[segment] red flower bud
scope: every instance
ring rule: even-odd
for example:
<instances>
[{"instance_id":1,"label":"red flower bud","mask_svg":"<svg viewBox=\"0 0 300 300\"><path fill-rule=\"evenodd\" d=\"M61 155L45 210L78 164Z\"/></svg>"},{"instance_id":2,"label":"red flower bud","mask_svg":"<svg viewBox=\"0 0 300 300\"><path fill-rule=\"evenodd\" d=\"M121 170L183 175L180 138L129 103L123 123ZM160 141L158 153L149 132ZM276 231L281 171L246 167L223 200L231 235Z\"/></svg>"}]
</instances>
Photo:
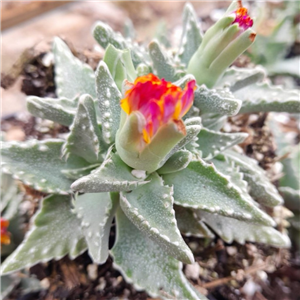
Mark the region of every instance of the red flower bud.
<instances>
[{"instance_id":1,"label":"red flower bud","mask_svg":"<svg viewBox=\"0 0 300 300\"><path fill-rule=\"evenodd\" d=\"M241 7L234 12L236 16L236 17L232 24L236 23L240 24L238 25L245 30L253 26L253 21L247 13L247 9L245 7Z\"/></svg>"},{"instance_id":2,"label":"red flower bud","mask_svg":"<svg viewBox=\"0 0 300 300\"><path fill-rule=\"evenodd\" d=\"M145 125L143 129L143 141L148 144L161 126L170 122L174 122L179 121L188 111L192 105L194 96L195 82L194 80L188 82L184 90L177 86L163 79L161 80L153 74L149 74L144 76L138 77L132 85L130 89L126 91L126 97L121 100L121 108L129 115L135 111L141 112L145 119Z\"/></svg>"}]
</instances>

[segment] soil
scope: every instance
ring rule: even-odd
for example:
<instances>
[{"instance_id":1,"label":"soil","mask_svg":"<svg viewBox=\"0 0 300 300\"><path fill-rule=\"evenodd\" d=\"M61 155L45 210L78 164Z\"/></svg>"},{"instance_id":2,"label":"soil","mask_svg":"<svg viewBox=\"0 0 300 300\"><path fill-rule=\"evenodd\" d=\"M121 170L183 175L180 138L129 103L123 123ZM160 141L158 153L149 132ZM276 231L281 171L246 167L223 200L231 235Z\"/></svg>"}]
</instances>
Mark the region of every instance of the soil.
<instances>
[{"instance_id":1,"label":"soil","mask_svg":"<svg viewBox=\"0 0 300 300\"><path fill-rule=\"evenodd\" d=\"M300 300L300 261L299 254L294 246L288 250L281 250L257 244L249 243L242 245L235 243L227 244L217 237L213 241L197 238L185 237L186 242L193 251L197 263L191 266L184 266L184 271L187 277L194 286L211 300ZM104 265L94 265L86 252L73 261L66 257L58 261L52 261L35 265L29 270L29 274L36 276L45 289L41 291L24 294L21 287L17 285L6 299L32 300L43 299L47 300L62 299L72 300L79 299L99 300L110 299L126 299L145 300L151 297L144 292L139 292L131 285L125 282L120 273L113 269L111 257ZM244 131L250 133L250 137L241 145L246 154L257 159L263 168L269 171L276 160L273 138L265 124L267 114L252 114L230 118L231 130L236 131ZM43 59L47 53L39 53L22 62L19 74L23 77L22 90L26 95L35 95L43 97L55 97L55 86L53 78L53 65L45 66ZM43 121L26 113L7 117L2 120L2 130L8 133L17 129L23 131L22 139L56 137L68 131L67 127ZM32 208L28 210L27 222L38 207L38 203L43 195L34 191L28 187L23 186L27 194L26 199L31 199ZM95 67L100 58L94 53L78 53L74 52L79 58ZM113 226L111 231L110 242L110 248L114 243L115 231ZM5 81L8 77L4 76L1 84L4 88L10 85L9 81ZM294 131L295 125L291 119L291 125Z\"/></svg>"}]
</instances>

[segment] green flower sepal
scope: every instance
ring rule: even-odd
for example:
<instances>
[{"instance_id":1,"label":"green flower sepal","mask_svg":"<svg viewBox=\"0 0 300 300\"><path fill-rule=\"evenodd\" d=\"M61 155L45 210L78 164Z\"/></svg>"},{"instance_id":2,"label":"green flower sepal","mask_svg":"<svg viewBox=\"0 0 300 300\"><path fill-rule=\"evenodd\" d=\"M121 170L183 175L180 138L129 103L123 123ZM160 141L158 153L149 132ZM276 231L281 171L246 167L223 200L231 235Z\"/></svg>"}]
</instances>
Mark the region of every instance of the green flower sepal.
<instances>
[{"instance_id":1,"label":"green flower sepal","mask_svg":"<svg viewBox=\"0 0 300 300\"><path fill-rule=\"evenodd\" d=\"M121 101L122 113L121 111L120 126L116 135L116 149L121 158L126 164L135 169L152 172L160 168L173 153L175 153L177 145L187 137L187 132L186 127L181 118L185 115L190 108L193 102L195 86L195 80L190 80L186 85L184 90L177 86L163 79L161 80L153 74L149 74L137 78L133 84L128 82L126 88L125 97Z\"/></svg>"},{"instance_id":2,"label":"green flower sepal","mask_svg":"<svg viewBox=\"0 0 300 300\"><path fill-rule=\"evenodd\" d=\"M135 169L148 171L150 173L160 168L165 161L168 154L186 135L183 122L180 129L177 124L172 122L164 125L160 128L150 143L143 146L141 141L141 137L143 134L142 130L145 125L145 118L140 112L136 111L128 116L122 116L126 119L123 126L118 131L116 137L116 149L122 160L130 166ZM126 115L123 111L122 115Z\"/></svg>"}]
</instances>

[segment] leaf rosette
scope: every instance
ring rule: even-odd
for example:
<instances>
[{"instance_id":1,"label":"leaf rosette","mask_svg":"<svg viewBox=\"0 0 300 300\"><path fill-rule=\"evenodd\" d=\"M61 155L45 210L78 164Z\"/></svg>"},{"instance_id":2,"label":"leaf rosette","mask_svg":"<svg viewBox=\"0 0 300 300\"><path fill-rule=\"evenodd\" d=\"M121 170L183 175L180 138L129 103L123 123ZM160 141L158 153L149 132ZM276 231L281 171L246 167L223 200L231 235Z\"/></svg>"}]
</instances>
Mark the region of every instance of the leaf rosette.
<instances>
[{"instance_id":1,"label":"leaf rosette","mask_svg":"<svg viewBox=\"0 0 300 300\"><path fill-rule=\"evenodd\" d=\"M2 273L9 273L42 262L68 255L73 259L87 249L94 262L102 265L110 253L113 257L115 267L138 289L146 289L151 296L167 299L205 299L186 279L181 271L182 263L194 263L193 253L182 238L183 234L211 239L217 234L226 241L266 243L277 247L290 247L289 239L273 227L277 225L272 217L266 213L264 207L275 207L283 202L281 197L264 172L253 160L231 149L246 139L246 133L226 133L221 130L227 117L241 112L291 110L299 101L293 92L275 88L279 97L273 100L268 98L274 87L264 83L265 72L258 70L227 68L231 61L253 42L248 40L252 32L251 19L234 0L225 16L203 36L191 5L186 5L180 49L174 57L155 41L149 45L149 50L124 38L104 23L97 23L94 28L94 37L106 50L103 60L99 62L96 72L73 56L65 43L56 37L53 48L58 99L28 97L28 110L35 116L49 119L69 127L69 133L65 140L48 140L4 143L2 153L3 172L11 174L25 184L50 195L42 201L40 210L35 215L32 227L19 247L3 262ZM190 66L197 67L199 52L211 58L219 70L207 72L203 66L195 73ZM116 219L117 235L114 247L109 252L108 239L113 218ZM221 54L223 63L216 64L224 42L231 43ZM199 80L199 71L206 81ZM292 104L287 108L283 105L287 101ZM265 93L269 101L263 101ZM225 65L226 54L230 55ZM236 227L242 228L237 234Z\"/></svg>"}]
</instances>

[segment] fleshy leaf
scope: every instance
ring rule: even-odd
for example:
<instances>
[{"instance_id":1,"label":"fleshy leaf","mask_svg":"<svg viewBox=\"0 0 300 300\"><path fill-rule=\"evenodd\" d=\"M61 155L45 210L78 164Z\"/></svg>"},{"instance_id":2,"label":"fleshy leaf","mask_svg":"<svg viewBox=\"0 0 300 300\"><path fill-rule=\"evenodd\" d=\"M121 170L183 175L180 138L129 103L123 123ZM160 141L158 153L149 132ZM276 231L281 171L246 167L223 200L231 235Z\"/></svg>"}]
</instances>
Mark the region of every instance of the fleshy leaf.
<instances>
[{"instance_id":1,"label":"fleshy leaf","mask_svg":"<svg viewBox=\"0 0 300 300\"><path fill-rule=\"evenodd\" d=\"M124 37L127 39L134 39L136 36L136 32L133 24L131 19L129 18L128 17L125 21L123 30L124 34Z\"/></svg>"},{"instance_id":2,"label":"fleshy leaf","mask_svg":"<svg viewBox=\"0 0 300 300\"><path fill-rule=\"evenodd\" d=\"M204 127L211 130L218 131L223 128L227 120L227 116L222 116L214 114L206 114L202 116L202 122Z\"/></svg>"},{"instance_id":3,"label":"fleshy leaf","mask_svg":"<svg viewBox=\"0 0 300 300\"><path fill-rule=\"evenodd\" d=\"M241 102L240 98L233 96L229 89L215 90L216 89L211 90L202 85L195 91L194 98L194 105L199 109L201 114L214 113L216 114L232 116L237 114L241 107L242 102Z\"/></svg>"},{"instance_id":4,"label":"fleshy leaf","mask_svg":"<svg viewBox=\"0 0 300 300\"><path fill-rule=\"evenodd\" d=\"M233 93L235 97L242 100L242 107L240 113L262 112L277 111L283 112L298 113L300 112L300 102L299 91L295 90L290 90L284 89L279 86L272 86L270 83L266 82L264 83L259 83L250 85Z\"/></svg>"},{"instance_id":5,"label":"fleshy leaf","mask_svg":"<svg viewBox=\"0 0 300 300\"><path fill-rule=\"evenodd\" d=\"M186 135L165 157L161 162L160 166L163 166L168 159L182 148L187 147L191 145L193 146L193 144L197 137L197 135L200 131L202 127L201 122L201 118L199 117L195 117L187 119L184 122L186 130Z\"/></svg>"},{"instance_id":6,"label":"fleshy leaf","mask_svg":"<svg viewBox=\"0 0 300 300\"><path fill-rule=\"evenodd\" d=\"M93 32L94 37L99 44L105 49L106 49L109 44L113 45L114 47L118 49L122 49L126 48L126 42L123 36L118 32L114 32L112 28L108 25L107 24L100 21L96 23Z\"/></svg>"},{"instance_id":7,"label":"fleshy leaf","mask_svg":"<svg viewBox=\"0 0 300 300\"><path fill-rule=\"evenodd\" d=\"M120 119L121 112L120 101L122 97L121 93L115 83L113 79L105 62L101 61L98 66L96 73L96 85L97 95L96 104L100 110L100 116L101 120L103 137L106 143L110 144L114 141L116 133L119 127Z\"/></svg>"},{"instance_id":8,"label":"fleshy leaf","mask_svg":"<svg viewBox=\"0 0 300 300\"><path fill-rule=\"evenodd\" d=\"M286 157L287 153L290 153L293 147L294 142L294 138L286 134L282 129L280 122L277 121L278 115L277 113L269 113L266 120L266 125L270 128L274 138L274 141L276 145L276 154L281 157L282 156ZM296 113L293 117L297 119L297 114ZM282 160L285 162L286 160L287 159ZM282 173L286 173L285 171Z\"/></svg>"},{"instance_id":9,"label":"fleshy leaf","mask_svg":"<svg viewBox=\"0 0 300 300\"><path fill-rule=\"evenodd\" d=\"M84 194L76 197L75 206L75 211L78 217L82 220L81 225L88 247L89 254L95 263L100 264L104 263L107 259L109 250L108 245L110 229L112 221L118 202L118 197L112 200L109 193L96 193L92 194Z\"/></svg>"},{"instance_id":10,"label":"fleshy leaf","mask_svg":"<svg viewBox=\"0 0 300 300\"><path fill-rule=\"evenodd\" d=\"M94 103L93 99L89 95L85 94L80 97L78 106L74 121L70 128L70 132L68 136L67 140L63 147L63 155L67 157L72 153L79 156L84 158L87 161L93 164L98 162L102 160L100 155L101 147L101 137L102 137L100 129L97 123L97 120Z\"/></svg>"},{"instance_id":11,"label":"fleshy leaf","mask_svg":"<svg viewBox=\"0 0 300 300\"><path fill-rule=\"evenodd\" d=\"M269 66L274 64L278 61L282 60L288 53L290 49L294 43L297 33L295 32L297 31L294 22L294 18L297 13L299 4L296 2L292 2L285 6L287 9L283 8L278 15L277 13L274 20L275 25L272 29L268 36L264 35L260 35L256 36L256 40L251 49L251 54L252 61L256 64L261 64Z\"/></svg>"},{"instance_id":12,"label":"fleshy leaf","mask_svg":"<svg viewBox=\"0 0 300 300\"><path fill-rule=\"evenodd\" d=\"M18 186L15 180L10 174L6 174L2 172L1 173L1 190L0 194L1 200L1 204L0 208L1 214L3 217L3 212L9 204L14 198L18 197L19 191ZM6 219L11 219L7 217L6 217Z\"/></svg>"},{"instance_id":13,"label":"fleshy leaf","mask_svg":"<svg viewBox=\"0 0 300 300\"><path fill-rule=\"evenodd\" d=\"M192 158L192 153L186 150L179 150L179 151L172 155L162 167L158 170L156 171L160 174L166 174L176 172L181 170L187 167Z\"/></svg>"},{"instance_id":14,"label":"fleshy leaf","mask_svg":"<svg viewBox=\"0 0 300 300\"><path fill-rule=\"evenodd\" d=\"M111 43L115 48L120 49L130 49L133 63L135 67L141 63L150 64L150 60L148 55L144 49L144 48L140 46L135 43L131 43L128 39L125 40L123 36L118 32L114 32L111 27L106 24L102 22L97 22L93 30L93 35L97 42L105 49Z\"/></svg>"},{"instance_id":15,"label":"fleshy leaf","mask_svg":"<svg viewBox=\"0 0 300 300\"><path fill-rule=\"evenodd\" d=\"M136 77L136 73L131 59L130 50L126 49L121 50L116 48L110 44L106 49L105 54L103 60L106 64L114 81L118 87L121 92L124 79L126 79L130 82L134 82Z\"/></svg>"},{"instance_id":16,"label":"fleshy leaf","mask_svg":"<svg viewBox=\"0 0 300 300\"><path fill-rule=\"evenodd\" d=\"M69 196L52 195L43 200L41 208L34 217L34 223L32 228L26 235L25 239L21 244L3 263L1 269L4 274L35 265L40 262L45 262L53 259L57 260L68 254L72 260L87 249L86 244L80 228L80 222L77 218L76 215L71 212L71 200Z\"/></svg>"},{"instance_id":17,"label":"fleshy leaf","mask_svg":"<svg viewBox=\"0 0 300 300\"><path fill-rule=\"evenodd\" d=\"M138 186L148 183L140 178L134 176L131 168L126 165L120 158L117 154L111 154L108 158L107 157L100 167L92 171L89 175L82 177L76 181L71 186L73 190L86 193L111 192L125 191L129 191L134 189Z\"/></svg>"},{"instance_id":18,"label":"fleshy leaf","mask_svg":"<svg viewBox=\"0 0 300 300\"><path fill-rule=\"evenodd\" d=\"M10 220L14 218L15 216L18 217L17 215L20 207L20 204L24 197L24 194L21 192L17 190L16 192L7 204L5 208L5 210L3 214L1 211L1 216L5 219ZM14 184L17 188L17 184L15 181ZM1 200L1 205L3 205L2 202ZM7 175L6 173L5 175Z\"/></svg>"},{"instance_id":19,"label":"fleshy leaf","mask_svg":"<svg viewBox=\"0 0 300 300\"><path fill-rule=\"evenodd\" d=\"M120 204L125 214L137 227L141 231L149 238L158 243L167 254L173 256L179 260L189 264L194 262L194 258L192 253L182 238L180 232L177 227L177 223L175 217L175 212L173 208L172 188L165 187L161 178L155 172L147 179L151 181L148 184L138 187L133 191L129 193L122 192L120 195Z\"/></svg>"},{"instance_id":20,"label":"fleshy leaf","mask_svg":"<svg viewBox=\"0 0 300 300\"><path fill-rule=\"evenodd\" d=\"M269 65L265 65L269 75L283 74L286 75L294 76L299 78L300 77L299 68L300 61L300 57L299 55L288 59L283 59Z\"/></svg>"},{"instance_id":21,"label":"fleshy leaf","mask_svg":"<svg viewBox=\"0 0 300 300\"><path fill-rule=\"evenodd\" d=\"M198 211L198 213L202 221L203 221L211 227L225 242L230 243L236 241L244 245L245 241L262 243L271 245L275 247L290 247L290 241L288 236L282 234L274 228L241 221L227 217L222 216L210 213L203 211Z\"/></svg>"},{"instance_id":22,"label":"fleshy leaf","mask_svg":"<svg viewBox=\"0 0 300 300\"><path fill-rule=\"evenodd\" d=\"M77 180L77 179L90 174L91 171L96 168L100 166L100 163L96 163L98 164L94 164L86 166L81 168L67 169L62 169L61 172L66 177L69 179L73 180Z\"/></svg>"},{"instance_id":23,"label":"fleshy leaf","mask_svg":"<svg viewBox=\"0 0 300 300\"><path fill-rule=\"evenodd\" d=\"M179 229L181 233L187 236L203 237L212 238L215 236L202 221L199 221L199 219L193 210L191 209L175 205L174 210L175 208L175 213L178 226Z\"/></svg>"},{"instance_id":24,"label":"fleshy leaf","mask_svg":"<svg viewBox=\"0 0 300 300\"><path fill-rule=\"evenodd\" d=\"M256 206L258 206L258 205L251 197L248 192L248 184L244 179L244 174L240 172L240 170L239 166L236 166L234 162L229 160L225 157L221 155L220 155L210 161L211 162L213 163L217 170L225 176L227 175L230 179L231 184L242 194L243 194L243 197Z\"/></svg>"},{"instance_id":25,"label":"fleshy leaf","mask_svg":"<svg viewBox=\"0 0 300 300\"><path fill-rule=\"evenodd\" d=\"M240 8L241 5L239 1L232 1L228 7L225 13L225 15L232 13L232 12L238 10L236 9Z\"/></svg>"},{"instance_id":26,"label":"fleshy leaf","mask_svg":"<svg viewBox=\"0 0 300 300\"><path fill-rule=\"evenodd\" d=\"M173 82L174 85L178 86L182 89L184 89L187 83L192 80L195 80L195 78L192 74L188 74L184 76Z\"/></svg>"},{"instance_id":27,"label":"fleshy leaf","mask_svg":"<svg viewBox=\"0 0 300 300\"><path fill-rule=\"evenodd\" d=\"M89 94L94 98L96 97L95 84L95 77L94 72L90 66L80 61L78 58L74 57L72 53L68 47L60 38L56 37L53 44L53 50L55 62L55 75L56 91L59 98L64 97L70 99L83 94Z\"/></svg>"},{"instance_id":28,"label":"fleshy leaf","mask_svg":"<svg viewBox=\"0 0 300 300\"><path fill-rule=\"evenodd\" d=\"M114 259L114 267L120 271L125 278L127 282L132 283L137 290L145 290L153 297L160 297L164 299L174 299L205 300L206 298L197 292L188 281L183 274L181 270L182 264L175 259L166 255L159 245L146 237L131 223L121 209L118 209L116 217L117 225L117 238L114 246L111 252Z\"/></svg>"},{"instance_id":29,"label":"fleshy leaf","mask_svg":"<svg viewBox=\"0 0 300 300\"><path fill-rule=\"evenodd\" d=\"M200 116L200 111L197 107L193 106L192 105L190 109L184 117L183 115L183 120L185 120L189 118L198 117Z\"/></svg>"},{"instance_id":30,"label":"fleshy leaf","mask_svg":"<svg viewBox=\"0 0 300 300\"><path fill-rule=\"evenodd\" d=\"M187 147L189 144L193 144L196 141L197 137L197 136L202 128L201 122L201 118L199 117L194 117L185 120L184 123L186 127L186 135L172 150L167 156L167 158L168 158L179 150L183 148L183 147Z\"/></svg>"},{"instance_id":31,"label":"fleshy leaf","mask_svg":"<svg viewBox=\"0 0 300 300\"><path fill-rule=\"evenodd\" d=\"M143 63L141 63L136 67L136 71L137 77L143 76L148 74L151 73L151 69L152 71L151 67Z\"/></svg>"},{"instance_id":32,"label":"fleshy leaf","mask_svg":"<svg viewBox=\"0 0 300 300\"><path fill-rule=\"evenodd\" d=\"M170 31L168 28L167 24L163 19L161 22L160 20L156 27L154 37L160 44L167 48L170 48L171 46L170 35Z\"/></svg>"},{"instance_id":33,"label":"fleshy leaf","mask_svg":"<svg viewBox=\"0 0 300 300\"><path fill-rule=\"evenodd\" d=\"M183 15L183 29L179 48L179 52L178 56L183 64L188 65L189 62L194 53L196 52L200 45L202 40L202 37L199 24L198 23L197 16L191 4L187 3L184 8Z\"/></svg>"},{"instance_id":34,"label":"fleshy leaf","mask_svg":"<svg viewBox=\"0 0 300 300\"><path fill-rule=\"evenodd\" d=\"M56 98L42 98L34 96L30 96L26 98L27 104L27 108L30 113L35 116L45 119L51 120L58 123L66 126L70 126L72 124L74 116L76 112L79 98L77 97L71 100L64 98L54 99Z\"/></svg>"},{"instance_id":35,"label":"fleshy leaf","mask_svg":"<svg viewBox=\"0 0 300 300\"><path fill-rule=\"evenodd\" d=\"M295 213L294 216L295 217L289 218L289 224L290 222L292 226L298 231L300 231L300 215L299 213ZM298 234L298 240L299 238L299 232Z\"/></svg>"},{"instance_id":36,"label":"fleshy leaf","mask_svg":"<svg viewBox=\"0 0 300 300\"><path fill-rule=\"evenodd\" d=\"M271 183L267 177L265 171L258 166L257 161L246 156L238 153L231 150L227 150L224 154L229 160L234 162L241 170L244 174L244 180L247 181L250 188L250 195L256 200L264 205L272 207L282 203L283 201L282 197L280 196L275 187Z\"/></svg>"},{"instance_id":37,"label":"fleshy leaf","mask_svg":"<svg viewBox=\"0 0 300 300\"><path fill-rule=\"evenodd\" d=\"M72 155L67 162L61 160L61 149L64 142L60 140L53 139L43 141L31 140L24 142L3 142L2 155L3 172L13 174L13 177L24 182L24 184L32 187L36 190L48 193L65 194L69 192L72 181L66 178L61 172L62 169L75 169L84 167L88 164L83 159Z\"/></svg>"},{"instance_id":38,"label":"fleshy leaf","mask_svg":"<svg viewBox=\"0 0 300 300\"><path fill-rule=\"evenodd\" d=\"M295 211L300 211L300 190L298 190L288 187L280 187L279 190L283 197L284 197L285 205L288 208L294 212Z\"/></svg>"},{"instance_id":39,"label":"fleshy leaf","mask_svg":"<svg viewBox=\"0 0 300 300\"><path fill-rule=\"evenodd\" d=\"M242 142L247 138L248 134L246 133L229 133L219 132L211 130L204 128L203 127L198 135L198 140L196 141L199 146L198 151L201 152L202 157L205 161L211 159L217 155L221 152L233 146Z\"/></svg>"},{"instance_id":40,"label":"fleshy leaf","mask_svg":"<svg viewBox=\"0 0 300 300\"><path fill-rule=\"evenodd\" d=\"M164 78L165 80L173 82L173 81L177 80L176 75L176 71L169 58L166 52L163 52L158 42L156 41L152 41L149 46L149 50L150 56L153 62L154 69L155 69L159 78Z\"/></svg>"},{"instance_id":41,"label":"fleshy leaf","mask_svg":"<svg viewBox=\"0 0 300 300\"><path fill-rule=\"evenodd\" d=\"M258 66L252 69L246 68L238 68L234 66L228 69L227 69L223 76L219 81L217 85L219 87L224 88L228 88L233 92L234 92L247 86L263 80L265 78L266 74L265 70L262 67Z\"/></svg>"},{"instance_id":42,"label":"fleshy leaf","mask_svg":"<svg viewBox=\"0 0 300 300\"><path fill-rule=\"evenodd\" d=\"M268 115L268 127L272 129L272 133L275 139L276 146L276 154L285 158L280 161L283 167L282 172L284 175L280 178L279 183L281 194L282 192L281 188L286 187L287 189L284 193L285 204L291 200L296 196L295 192L291 190L294 190L300 192L300 144L294 145L294 136L289 135L281 129L280 122L276 121L277 115L273 113ZM295 119L298 119L298 116L294 116ZM298 194L298 199L300 196Z\"/></svg>"},{"instance_id":43,"label":"fleshy leaf","mask_svg":"<svg viewBox=\"0 0 300 300\"><path fill-rule=\"evenodd\" d=\"M280 186L285 186L290 187L296 190L300 190L300 146L299 144L295 146L285 149L284 153L290 152L288 157L283 160L282 159L283 171L284 175L280 180Z\"/></svg>"},{"instance_id":44,"label":"fleshy leaf","mask_svg":"<svg viewBox=\"0 0 300 300\"><path fill-rule=\"evenodd\" d=\"M0 296L1 294L2 299L7 299L8 297L15 288L20 284L21 280L21 278L16 278L12 276L8 275L5 275L0 277L1 292Z\"/></svg>"},{"instance_id":45,"label":"fleshy leaf","mask_svg":"<svg viewBox=\"0 0 300 300\"><path fill-rule=\"evenodd\" d=\"M230 179L230 177L219 172L218 172L214 166L203 161L201 158L192 160L187 168L178 172L165 175L162 176L166 184L174 186L174 198L175 204L196 209L202 209L211 212L215 212L222 215L243 220L254 222L270 226L274 226L274 221L266 214L254 205L248 198L244 197L244 193L234 186Z\"/></svg>"}]
</instances>

